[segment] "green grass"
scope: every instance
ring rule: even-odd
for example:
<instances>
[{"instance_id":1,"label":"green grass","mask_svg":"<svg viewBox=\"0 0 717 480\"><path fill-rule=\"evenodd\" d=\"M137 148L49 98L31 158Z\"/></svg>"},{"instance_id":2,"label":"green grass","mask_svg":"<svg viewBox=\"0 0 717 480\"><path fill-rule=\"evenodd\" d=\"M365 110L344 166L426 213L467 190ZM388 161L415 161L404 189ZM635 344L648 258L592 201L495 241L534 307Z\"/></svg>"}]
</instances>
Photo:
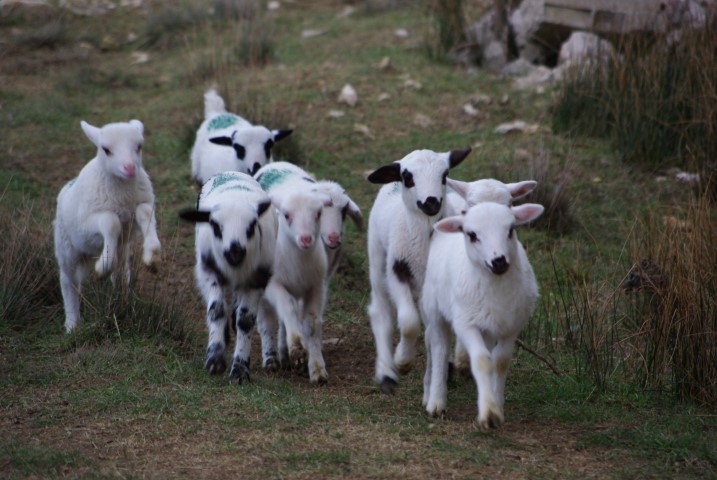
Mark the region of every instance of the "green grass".
<instances>
[{"instance_id":1,"label":"green grass","mask_svg":"<svg viewBox=\"0 0 717 480\"><path fill-rule=\"evenodd\" d=\"M0 224L4 233L1 252L0 383L0 424L7 433L0 441L0 469L10 477L196 477L216 475L250 478L474 478L477 473L499 477L562 478L606 477L647 478L715 476L717 470L715 409L678 400L666 389L640 386L619 361L595 379L579 337L569 338L570 329L581 325L581 294L594 317L621 313L624 305L610 311L606 298L618 287L632 261L628 249L637 217L687 201L689 193L670 181L656 183L652 173L624 165L606 140L558 135L547 128L535 135L501 136L492 132L497 124L519 118L549 126L550 94L513 92L502 78L474 73L426 57L424 41L430 22L418 2L370 2L346 18L336 18L343 5L320 2L283 3L279 11L260 14L272 35L272 54L261 62L219 61L199 73L193 69L208 59L207 48L242 36L230 28L244 21L230 12L228 21L202 15L184 22L159 21L158 15L184 15L197 5L186 1L171 13L164 2L153 2L145 9L122 9L100 17L64 16L71 38L58 49L35 48L23 58L8 53L0 70ZM258 367L258 344L254 346L252 383L239 386L204 372L205 312L193 279L193 227L177 220L177 211L194 203L197 194L189 175L189 152L202 115L202 94L215 84L233 111L274 128L294 128L294 134L276 147L277 158L296 162L319 176L339 180L368 217L377 188L366 181L364 173L422 147L440 151L475 145L474 152L451 175L464 181L489 176L510 182L535 176L548 190L527 199L547 203L552 196L547 186L568 185L562 216L569 214L568 228L523 228L518 234L528 250L541 287L540 305L521 338L562 372L559 377L526 351L518 350L508 380L505 426L494 432L481 432L476 425L476 389L472 380L454 380L449 386L448 413L444 419L427 418L421 406L423 355L393 398L379 394L373 383L374 346L365 309L370 297L365 233L348 224L345 259L331 284L323 338L337 342L324 346L330 384L319 389L295 372L267 374ZM81 119L96 125L135 118L145 122L144 164L153 179L163 256L158 275L136 266L136 289L125 299L106 282L88 284L82 308L87 322L73 335L65 335L50 226L58 191L95 153L78 126ZM480 124L463 115L460 108L477 92L493 97ZM46 17L16 14L0 27L4 35L48 23ZM80 40L90 42L87 59L74 63L62 60L63 51ZM357 88L360 103L353 109L335 101L345 82ZM150 60L143 64L130 63L134 49L147 50ZM417 112L434 120L428 129L413 123ZM301 38L305 29L325 30L321 37ZM422 83L420 91L403 87L407 77ZM370 127L371 138L355 131L355 123ZM409 39L396 39L394 29L407 28ZM330 109L343 109L345 117L328 118ZM384 71L377 66L386 55L392 67ZM506 106L497 101L504 93L512 98ZM149 28L158 28L156 40L148 39ZM388 102L377 101L383 91L392 95ZM605 343L603 354L620 356Z\"/></svg>"}]
</instances>

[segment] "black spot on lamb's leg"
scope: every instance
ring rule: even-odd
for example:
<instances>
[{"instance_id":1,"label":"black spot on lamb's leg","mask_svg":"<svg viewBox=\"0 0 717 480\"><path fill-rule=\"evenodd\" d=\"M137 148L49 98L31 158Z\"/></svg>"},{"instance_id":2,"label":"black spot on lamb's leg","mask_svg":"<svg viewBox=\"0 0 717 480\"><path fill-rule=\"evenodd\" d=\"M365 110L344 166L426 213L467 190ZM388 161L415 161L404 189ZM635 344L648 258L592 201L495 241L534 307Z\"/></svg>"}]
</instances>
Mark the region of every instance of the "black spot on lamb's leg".
<instances>
[{"instance_id":1,"label":"black spot on lamb's leg","mask_svg":"<svg viewBox=\"0 0 717 480\"><path fill-rule=\"evenodd\" d=\"M396 380L392 378L388 377L383 377L383 378L379 385L382 392L387 395L394 395L398 384Z\"/></svg>"},{"instance_id":2,"label":"black spot on lamb's leg","mask_svg":"<svg viewBox=\"0 0 717 480\"><path fill-rule=\"evenodd\" d=\"M250 359L241 359L234 356L232 368L230 374L230 379L236 381L241 385L245 380L250 382Z\"/></svg>"},{"instance_id":3,"label":"black spot on lamb's leg","mask_svg":"<svg viewBox=\"0 0 717 480\"><path fill-rule=\"evenodd\" d=\"M250 313L246 307L242 307L239 311L239 317L236 323L237 329L246 334L249 334L253 329L255 325L256 321L256 315Z\"/></svg>"},{"instance_id":4,"label":"black spot on lamb's leg","mask_svg":"<svg viewBox=\"0 0 717 480\"><path fill-rule=\"evenodd\" d=\"M393 265L393 272L396 276L399 281L403 283L410 284L413 279L413 275L409 264L405 260L401 259L396 259Z\"/></svg>"},{"instance_id":5,"label":"black spot on lamb's leg","mask_svg":"<svg viewBox=\"0 0 717 480\"><path fill-rule=\"evenodd\" d=\"M274 350L270 350L265 353L264 358L265 358L263 366L265 370L270 371L274 371L278 370L279 366L279 362L277 356L277 352Z\"/></svg>"}]
</instances>

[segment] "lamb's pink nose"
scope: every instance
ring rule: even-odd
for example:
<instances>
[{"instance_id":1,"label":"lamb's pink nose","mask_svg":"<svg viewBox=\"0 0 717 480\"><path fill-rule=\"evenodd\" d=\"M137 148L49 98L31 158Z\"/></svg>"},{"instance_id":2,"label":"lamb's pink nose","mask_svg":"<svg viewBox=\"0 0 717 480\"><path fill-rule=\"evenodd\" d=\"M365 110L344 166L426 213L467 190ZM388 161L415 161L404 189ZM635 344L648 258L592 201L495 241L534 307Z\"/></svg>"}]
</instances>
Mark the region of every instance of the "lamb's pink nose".
<instances>
[{"instance_id":1,"label":"lamb's pink nose","mask_svg":"<svg viewBox=\"0 0 717 480\"><path fill-rule=\"evenodd\" d=\"M310 248L313 243L313 236L309 235L304 235L300 236L299 241L300 247L305 248Z\"/></svg>"},{"instance_id":2,"label":"lamb's pink nose","mask_svg":"<svg viewBox=\"0 0 717 480\"><path fill-rule=\"evenodd\" d=\"M329 234L327 239L328 241L328 246L334 248L341 244L341 235L338 233L333 233Z\"/></svg>"},{"instance_id":3,"label":"lamb's pink nose","mask_svg":"<svg viewBox=\"0 0 717 480\"><path fill-rule=\"evenodd\" d=\"M127 177L131 178L135 176L136 170L136 166L133 164L125 164L122 168Z\"/></svg>"}]
</instances>

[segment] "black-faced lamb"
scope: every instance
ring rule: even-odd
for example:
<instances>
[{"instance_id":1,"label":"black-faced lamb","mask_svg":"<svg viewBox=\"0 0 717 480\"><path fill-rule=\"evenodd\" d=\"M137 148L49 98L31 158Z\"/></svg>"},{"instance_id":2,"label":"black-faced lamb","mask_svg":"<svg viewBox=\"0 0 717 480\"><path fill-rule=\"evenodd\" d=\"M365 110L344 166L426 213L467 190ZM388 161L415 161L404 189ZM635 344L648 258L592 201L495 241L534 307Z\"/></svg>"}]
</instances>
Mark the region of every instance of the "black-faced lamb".
<instances>
[{"instance_id":1,"label":"black-faced lamb","mask_svg":"<svg viewBox=\"0 0 717 480\"><path fill-rule=\"evenodd\" d=\"M250 378L250 357L251 337L257 318L259 303L273 273L277 227L277 219L269 197L251 176L238 172L224 172L210 178L201 189L196 208L182 211L181 218L195 224L196 258L195 274L198 287L207 305L207 324L209 335L205 367L212 375L226 371L225 353L229 339L228 311L224 293L233 293L231 316L237 335L230 376L240 383ZM276 325L258 323L262 341L263 368L270 370L278 367L276 351Z\"/></svg>"},{"instance_id":2,"label":"black-faced lamb","mask_svg":"<svg viewBox=\"0 0 717 480\"><path fill-rule=\"evenodd\" d=\"M227 171L237 171L253 175L262 166L273 161L272 152L274 144L290 135L293 130L271 130L264 126L254 125L240 116L227 111L223 100L213 88L204 93L205 119L197 131L195 142L190 155L192 167L192 178L201 186L213 175Z\"/></svg>"},{"instance_id":3,"label":"black-faced lamb","mask_svg":"<svg viewBox=\"0 0 717 480\"><path fill-rule=\"evenodd\" d=\"M462 162L470 152L470 148L440 153L429 150L415 150L402 159L381 167L370 174L368 179L371 183L386 184L380 189L369 216L368 235L368 249L371 291L371 299L368 309L377 352L375 371L375 379L384 393L393 393L398 383L398 372L405 373L413 366L416 354L416 341L421 329L421 321L416 303L423 283L425 264L434 223L442 218L446 207L446 181L449 170ZM393 318L396 314L401 337L394 356L392 354Z\"/></svg>"}]
</instances>

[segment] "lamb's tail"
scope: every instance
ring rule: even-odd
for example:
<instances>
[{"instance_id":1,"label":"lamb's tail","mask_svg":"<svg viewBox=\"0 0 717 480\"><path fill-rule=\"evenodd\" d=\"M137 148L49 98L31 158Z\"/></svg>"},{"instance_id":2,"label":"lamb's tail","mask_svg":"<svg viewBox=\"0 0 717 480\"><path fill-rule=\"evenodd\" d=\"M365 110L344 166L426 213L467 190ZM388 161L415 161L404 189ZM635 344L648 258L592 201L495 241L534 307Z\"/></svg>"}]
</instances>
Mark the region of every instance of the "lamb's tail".
<instances>
[{"instance_id":1,"label":"lamb's tail","mask_svg":"<svg viewBox=\"0 0 717 480\"><path fill-rule=\"evenodd\" d=\"M205 118L208 118L213 115L226 112L226 109L224 101L213 87L205 92L204 97L204 110Z\"/></svg>"}]
</instances>

